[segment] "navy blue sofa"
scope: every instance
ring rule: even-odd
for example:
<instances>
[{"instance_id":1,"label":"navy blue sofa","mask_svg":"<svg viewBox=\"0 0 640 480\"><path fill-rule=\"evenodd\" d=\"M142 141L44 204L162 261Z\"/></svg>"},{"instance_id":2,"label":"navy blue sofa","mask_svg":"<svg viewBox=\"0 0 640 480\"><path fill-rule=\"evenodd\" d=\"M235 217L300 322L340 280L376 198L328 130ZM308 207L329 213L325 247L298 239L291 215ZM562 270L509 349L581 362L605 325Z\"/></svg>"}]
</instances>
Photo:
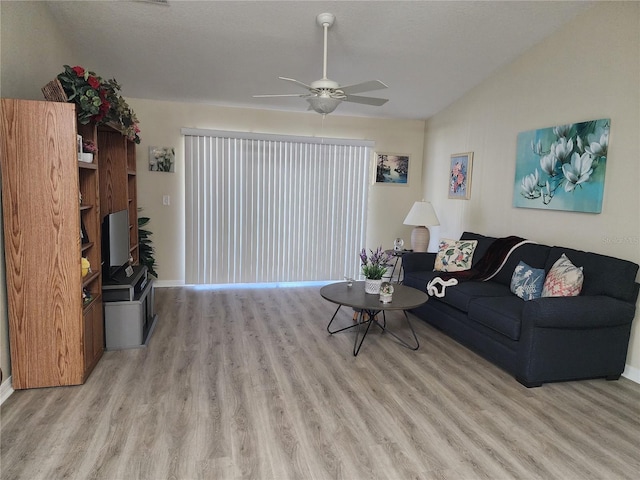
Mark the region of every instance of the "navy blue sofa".
<instances>
[{"instance_id":1,"label":"navy blue sofa","mask_svg":"<svg viewBox=\"0 0 640 480\"><path fill-rule=\"evenodd\" d=\"M526 387L535 387L550 382L595 378L618 379L624 370L629 339L640 285L635 281L639 265L629 261L568 248L527 243L515 249L497 275L489 281L464 281L455 286L447 287L444 298L431 297L427 303L412 311L417 316L510 373ZM510 292L510 283L514 269L521 260L535 268L544 268L547 273L563 252L575 266L583 266L584 280L581 295L574 297L546 297L525 301ZM436 253L408 253L403 256L404 284L425 291L426 284L439 273L433 272ZM475 265L495 238L465 231L460 239L479 240L472 260Z\"/></svg>"}]
</instances>

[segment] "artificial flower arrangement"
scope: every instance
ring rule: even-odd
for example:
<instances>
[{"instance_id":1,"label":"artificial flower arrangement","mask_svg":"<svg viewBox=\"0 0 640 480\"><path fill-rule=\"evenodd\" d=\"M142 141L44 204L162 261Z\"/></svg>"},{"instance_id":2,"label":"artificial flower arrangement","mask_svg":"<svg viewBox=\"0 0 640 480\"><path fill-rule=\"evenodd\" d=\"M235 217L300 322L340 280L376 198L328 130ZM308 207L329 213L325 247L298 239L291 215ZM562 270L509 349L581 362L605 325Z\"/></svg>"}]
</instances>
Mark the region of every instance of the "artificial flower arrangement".
<instances>
[{"instance_id":1,"label":"artificial flower arrangement","mask_svg":"<svg viewBox=\"0 0 640 480\"><path fill-rule=\"evenodd\" d=\"M83 142L82 147L83 153L89 153L94 154L98 151L97 147L93 141L85 139L83 139Z\"/></svg>"},{"instance_id":2,"label":"artificial flower arrangement","mask_svg":"<svg viewBox=\"0 0 640 480\"><path fill-rule=\"evenodd\" d=\"M380 245L375 251L369 250L370 254L368 258L365 247L360 253L360 257L362 266L362 272L366 279L377 280L382 279L382 278L386 272L392 257L382 250Z\"/></svg>"},{"instance_id":3,"label":"artificial flower arrangement","mask_svg":"<svg viewBox=\"0 0 640 480\"><path fill-rule=\"evenodd\" d=\"M107 92L103 85L102 79L93 72L86 70L79 66L71 67L65 64L64 71L57 76L65 92L68 102L73 102L78 106L77 113L78 121L82 124L87 124L91 122L101 123L107 114L110 108L110 104L107 98Z\"/></svg>"},{"instance_id":4,"label":"artificial flower arrangement","mask_svg":"<svg viewBox=\"0 0 640 480\"><path fill-rule=\"evenodd\" d=\"M56 76L64 90L68 102L74 102L77 107L77 119L82 124L87 124L91 122L98 124L114 123L123 134L136 143L140 143L138 121L137 117L120 93L121 87L115 79L104 80L93 72L87 70L80 66L71 67L64 64L64 71Z\"/></svg>"}]
</instances>

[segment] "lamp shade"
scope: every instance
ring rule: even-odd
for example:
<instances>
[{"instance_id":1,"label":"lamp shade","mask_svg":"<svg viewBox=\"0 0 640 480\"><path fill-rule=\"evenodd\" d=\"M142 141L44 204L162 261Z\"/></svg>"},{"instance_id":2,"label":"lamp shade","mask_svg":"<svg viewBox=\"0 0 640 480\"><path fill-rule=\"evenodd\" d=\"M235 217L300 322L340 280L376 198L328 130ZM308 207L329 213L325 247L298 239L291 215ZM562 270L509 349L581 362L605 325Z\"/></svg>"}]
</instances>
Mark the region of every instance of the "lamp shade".
<instances>
[{"instance_id":1,"label":"lamp shade","mask_svg":"<svg viewBox=\"0 0 640 480\"><path fill-rule=\"evenodd\" d=\"M419 201L414 203L410 211L403 222L405 225L422 226L438 226L439 222L438 218L431 203L424 201Z\"/></svg>"},{"instance_id":2,"label":"lamp shade","mask_svg":"<svg viewBox=\"0 0 640 480\"><path fill-rule=\"evenodd\" d=\"M426 252L430 241L430 233L427 227L439 225L439 221L431 203L424 201L415 202L403 223L406 225L412 225L415 227L411 234L411 241L412 249L416 252Z\"/></svg>"},{"instance_id":3,"label":"lamp shade","mask_svg":"<svg viewBox=\"0 0 640 480\"><path fill-rule=\"evenodd\" d=\"M318 113L325 115L330 113L334 111L341 102L341 100L327 96L320 95L307 98L307 100L310 104L311 108Z\"/></svg>"}]
</instances>

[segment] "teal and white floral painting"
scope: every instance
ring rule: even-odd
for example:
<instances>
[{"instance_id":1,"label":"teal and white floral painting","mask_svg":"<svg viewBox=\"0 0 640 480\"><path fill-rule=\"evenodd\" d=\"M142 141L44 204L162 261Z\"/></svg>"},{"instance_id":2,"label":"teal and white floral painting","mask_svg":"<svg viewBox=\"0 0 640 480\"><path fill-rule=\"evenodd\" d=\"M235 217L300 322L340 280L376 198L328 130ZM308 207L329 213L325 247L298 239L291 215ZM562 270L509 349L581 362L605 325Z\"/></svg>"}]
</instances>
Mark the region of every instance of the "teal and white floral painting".
<instances>
[{"instance_id":1,"label":"teal and white floral painting","mask_svg":"<svg viewBox=\"0 0 640 480\"><path fill-rule=\"evenodd\" d=\"M534 130L520 133L517 140L516 167L514 186L513 203L514 207L562 210L578 212L601 213L610 127L610 118Z\"/></svg>"}]
</instances>

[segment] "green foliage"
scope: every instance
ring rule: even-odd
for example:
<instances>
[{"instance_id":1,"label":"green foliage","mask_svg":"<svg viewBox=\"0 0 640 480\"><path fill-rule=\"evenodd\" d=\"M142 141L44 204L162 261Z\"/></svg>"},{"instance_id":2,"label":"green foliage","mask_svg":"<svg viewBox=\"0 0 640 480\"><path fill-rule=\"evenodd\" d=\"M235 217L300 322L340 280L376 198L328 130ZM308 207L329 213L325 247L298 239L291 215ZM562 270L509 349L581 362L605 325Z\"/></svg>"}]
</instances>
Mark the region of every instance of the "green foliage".
<instances>
[{"instance_id":1,"label":"green foliage","mask_svg":"<svg viewBox=\"0 0 640 480\"><path fill-rule=\"evenodd\" d=\"M149 223L150 219L149 217L144 217L138 216L138 226L139 260L141 265L145 265L147 268L149 273L157 278L158 275L155 269L157 266L155 258L155 250L152 244L152 240L150 238L152 232L143 228Z\"/></svg>"}]
</instances>

